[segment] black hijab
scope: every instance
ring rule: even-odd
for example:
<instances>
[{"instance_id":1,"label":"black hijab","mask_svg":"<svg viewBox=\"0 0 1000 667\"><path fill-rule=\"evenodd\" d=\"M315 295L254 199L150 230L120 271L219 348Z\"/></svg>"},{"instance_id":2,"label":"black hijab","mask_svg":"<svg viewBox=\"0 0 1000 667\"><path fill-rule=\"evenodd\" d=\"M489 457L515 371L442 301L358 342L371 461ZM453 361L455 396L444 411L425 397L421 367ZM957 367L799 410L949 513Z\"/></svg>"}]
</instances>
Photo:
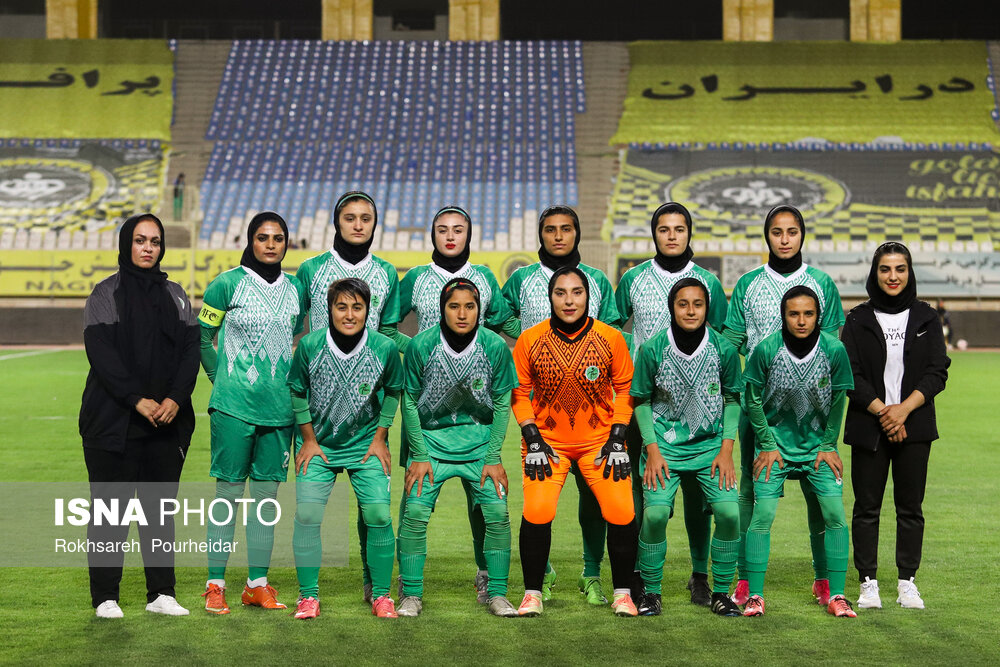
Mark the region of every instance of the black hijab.
<instances>
[{"instance_id":1,"label":"black hijab","mask_svg":"<svg viewBox=\"0 0 1000 667\"><path fill-rule=\"evenodd\" d=\"M548 290L551 312L550 323L553 329L567 335L573 335L587 325L590 319L589 314L589 305L590 301L589 282L585 273L576 266L565 266L556 270L549 281ZM552 298L556 283L559 278L568 274L573 274L578 276L582 282L585 290L584 314L574 322L568 323L560 319L556 314Z\"/></svg>"},{"instance_id":2,"label":"black hijab","mask_svg":"<svg viewBox=\"0 0 1000 667\"><path fill-rule=\"evenodd\" d=\"M334 293L332 298L328 295L327 301L328 311L332 310L331 305L333 300L342 293L359 297L365 303L366 309L365 321L357 333L348 335L341 332L334 326L332 313L328 312L330 336L340 351L346 354L355 349L367 330L367 320L370 308L370 290L365 282L357 278L352 277L334 281L330 287L330 292Z\"/></svg>"},{"instance_id":3,"label":"black hijab","mask_svg":"<svg viewBox=\"0 0 1000 667\"><path fill-rule=\"evenodd\" d=\"M373 242L378 222L377 208L372 197L362 191L349 191L340 197L335 207L334 214L335 235L333 248L342 259L353 266L366 258ZM374 215L374 224L371 235L365 243L358 245L351 244L345 240L341 233L339 218L341 212L348 203L361 200L369 203L372 207Z\"/></svg>"},{"instance_id":4,"label":"black hijab","mask_svg":"<svg viewBox=\"0 0 1000 667\"><path fill-rule=\"evenodd\" d=\"M698 347L704 338L706 329L705 321L695 330L690 332L685 330L677 323L674 308L675 301L680 290L689 287L699 287L704 293L706 308L706 320L707 318L707 309L710 297L707 289L703 283L694 278L686 277L676 282L669 292L668 303L671 320L670 326L674 344L682 352L687 355L691 355Z\"/></svg>"},{"instance_id":5,"label":"black hijab","mask_svg":"<svg viewBox=\"0 0 1000 667\"><path fill-rule=\"evenodd\" d=\"M539 247L538 254L539 261L549 269L555 271L564 267L575 267L580 263L581 259L578 248L581 240L581 228L577 213L570 207L563 205L555 205L547 208L540 214L538 226ZM548 252L542 239L542 230L546 218L558 214L567 215L572 219L576 232L576 236L574 246L571 252L565 256L557 257Z\"/></svg>"},{"instance_id":6,"label":"black hijab","mask_svg":"<svg viewBox=\"0 0 1000 667\"><path fill-rule=\"evenodd\" d=\"M916 278L913 272L911 255L906 246L901 243L889 241L884 243L877 248L874 254L870 271L866 284L866 289L869 296L869 303L877 310L891 314L896 314L908 309L916 299ZM899 254L905 257L908 269L908 280L906 285L896 296L891 296L882 290L878 283L878 265L881 258L889 254Z\"/></svg>"},{"instance_id":7,"label":"black hijab","mask_svg":"<svg viewBox=\"0 0 1000 667\"><path fill-rule=\"evenodd\" d=\"M254 237L259 228L266 222L275 222L281 227L285 238L281 259L283 260L288 248L288 229L284 220L276 213L272 211L264 211L254 216L249 223L247 233L247 245L243 252L240 263L243 266L251 270L260 276L267 282L273 284L281 275L281 261L275 264L266 264L258 259L253 250Z\"/></svg>"},{"instance_id":8,"label":"black hijab","mask_svg":"<svg viewBox=\"0 0 1000 667\"><path fill-rule=\"evenodd\" d=\"M452 275L459 270L468 262L470 255L471 237L472 229L470 216L465 210L457 206L450 205L440 209L434 216L431 226L431 238L433 247L432 262ZM441 216L449 213L453 213L463 216L468 226L465 247L457 256L449 257L443 255L437 247L434 227L437 221Z\"/></svg>"},{"instance_id":9,"label":"black hijab","mask_svg":"<svg viewBox=\"0 0 1000 667\"><path fill-rule=\"evenodd\" d=\"M654 259L661 268L671 273L676 273L682 270L694 256L691 247L691 238L693 231L692 219L689 211L682 205L676 202L669 202L662 205L654 212L650 223L656 254ZM688 234L687 245L684 251L678 256L667 256L660 251L656 238L656 231L659 217L665 214L679 214L684 217Z\"/></svg>"},{"instance_id":10,"label":"black hijab","mask_svg":"<svg viewBox=\"0 0 1000 667\"><path fill-rule=\"evenodd\" d=\"M466 349L475 338L479 327L479 317L478 313L473 327L469 332L462 334L454 331L447 325L445 315L446 303L455 291L460 290L471 291L477 306L477 312L481 307L479 288L472 282L465 278L453 278L443 287L440 298L441 332L449 347L456 352L460 353Z\"/></svg>"},{"instance_id":11,"label":"black hijab","mask_svg":"<svg viewBox=\"0 0 1000 667\"><path fill-rule=\"evenodd\" d=\"M119 233L119 283L114 295L122 335L117 338L119 350L126 366L142 385L143 397L162 402L171 389L178 362L177 348L183 333L183 326L178 307L168 290L167 275L159 268L166 251L163 224L152 213L129 217L123 224ZM132 250L134 231L137 225L145 221L154 222L158 227L161 241L159 258L151 268L142 268L132 262ZM141 424L149 425L144 418L132 419L141 432Z\"/></svg>"},{"instance_id":12,"label":"black hijab","mask_svg":"<svg viewBox=\"0 0 1000 667\"><path fill-rule=\"evenodd\" d=\"M768 265L779 274L786 275L793 273L802 266L802 248L804 244L806 230L802 213L796 208L789 205L778 205L771 209L766 216L764 226L764 236L769 252ZM796 219L800 228L801 238L799 251L791 257L786 259L779 258L774 252L770 244L769 230L775 216L784 212L791 213Z\"/></svg>"},{"instance_id":13,"label":"black hijab","mask_svg":"<svg viewBox=\"0 0 1000 667\"><path fill-rule=\"evenodd\" d=\"M803 285L798 285L789 289L784 295L781 302L782 336L784 344L791 354L797 358L801 359L808 355L816 346L821 332L820 321L821 316L819 299L813 290ZM793 298L803 296L810 297L816 303L817 320L813 331L804 339L797 338L788 328L785 317L787 302Z\"/></svg>"}]
</instances>

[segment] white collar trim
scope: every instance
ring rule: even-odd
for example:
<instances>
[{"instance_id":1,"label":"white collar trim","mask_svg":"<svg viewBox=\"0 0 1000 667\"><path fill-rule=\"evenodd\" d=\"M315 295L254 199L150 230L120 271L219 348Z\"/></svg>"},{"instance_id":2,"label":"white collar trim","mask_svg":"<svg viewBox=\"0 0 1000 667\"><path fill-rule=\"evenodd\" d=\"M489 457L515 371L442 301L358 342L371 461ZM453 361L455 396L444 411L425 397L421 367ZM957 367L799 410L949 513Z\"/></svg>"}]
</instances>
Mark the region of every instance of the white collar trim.
<instances>
[{"instance_id":1,"label":"white collar trim","mask_svg":"<svg viewBox=\"0 0 1000 667\"><path fill-rule=\"evenodd\" d=\"M356 264L351 264L344 259L331 247L329 251L334 259L336 261L342 265L345 269L356 268L360 268L372 260L373 255L370 251L365 257Z\"/></svg>"},{"instance_id":2,"label":"white collar trim","mask_svg":"<svg viewBox=\"0 0 1000 667\"><path fill-rule=\"evenodd\" d=\"M471 267L471 263L467 261L458 271L451 273L439 266L433 262L430 263L430 268L443 277L450 279L461 276L465 272Z\"/></svg>"},{"instance_id":3,"label":"white collar trim","mask_svg":"<svg viewBox=\"0 0 1000 667\"><path fill-rule=\"evenodd\" d=\"M448 343L443 334L443 329L444 323L441 324L442 330L439 336L442 344L449 355L455 358L463 358L472 354L478 339L478 327L472 340L466 348L460 352L455 351Z\"/></svg>"},{"instance_id":4,"label":"white collar trim","mask_svg":"<svg viewBox=\"0 0 1000 667\"><path fill-rule=\"evenodd\" d=\"M691 270L694 265L694 262L690 260L681 270L675 273L664 269L652 258L650 261L654 270L660 275L670 277L679 276Z\"/></svg>"},{"instance_id":5,"label":"white collar trim","mask_svg":"<svg viewBox=\"0 0 1000 667\"><path fill-rule=\"evenodd\" d=\"M246 274L250 276L257 281L264 287L274 287L285 281L285 276L284 271L280 272L279 276L274 283L269 283L261 276L256 272L244 265L239 266L244 270Z\"/></svg>"},{"instance_id":6,"label":"white collar trim","mask_svg":"<svg viewBox=\"0 0 1000 667\"><path fill-rule=\"evenodd\" d=\"M791 281L797 278L807 270L808 266L804 261L798 270L785 276L776 271L768 264L763 265L766 272L775 280L784 282Z\"/></svg>"},{"instance_id":7,"label":"white collar trim","mask_svg":"<svg viewBox=\"0 0 1000 667\"><path fill-rule=\"evenodd\" d=\"M709 331L706 325L703 337L697 348L690 355L686 354L678 348L674 339L672 330L668 324L667 333L671 345L671 349L674 353L683 358L689 360L694 358L701 354L707 346L709 338Z\"/></svg>"},{"instance_id":8,"label":"white collar trim","mask_svg":"<svg viewBox=\"0 0 1000 667\"><path fill-rule=\"evenodd\" d=\"M327 344L332 353L337 357L341 359L348 359L358 354L366 345L368 338L368 329L366 327L357 345L350 351L346 353L340 350L334 341L331 333L333 326L332 323L326 332Z\"/></svg>"}]
</instances>

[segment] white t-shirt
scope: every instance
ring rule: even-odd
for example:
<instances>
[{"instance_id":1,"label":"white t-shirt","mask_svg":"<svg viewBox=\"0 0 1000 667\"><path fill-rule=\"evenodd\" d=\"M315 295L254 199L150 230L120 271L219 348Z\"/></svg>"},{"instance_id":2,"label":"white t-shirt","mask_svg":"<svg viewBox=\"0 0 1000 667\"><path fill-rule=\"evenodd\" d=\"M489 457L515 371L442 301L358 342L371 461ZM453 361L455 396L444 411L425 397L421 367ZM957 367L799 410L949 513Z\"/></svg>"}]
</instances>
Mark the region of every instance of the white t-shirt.
<instances>
[{"instance_id":1,"label":"white t-shirt","mask_svg":"<svg viewBox=\"0 0 1000 667\"><path fill-rule=\"evenodd\" d=\"M905 337L909 314L909 308L897 314L890 314L875 310L875 315L885 338L887 356L884 369L885 399L885 405L899 404L902 400L901 393L901 384L904 370L903 363L903 353Z\"/></svg>"}]
</instances>

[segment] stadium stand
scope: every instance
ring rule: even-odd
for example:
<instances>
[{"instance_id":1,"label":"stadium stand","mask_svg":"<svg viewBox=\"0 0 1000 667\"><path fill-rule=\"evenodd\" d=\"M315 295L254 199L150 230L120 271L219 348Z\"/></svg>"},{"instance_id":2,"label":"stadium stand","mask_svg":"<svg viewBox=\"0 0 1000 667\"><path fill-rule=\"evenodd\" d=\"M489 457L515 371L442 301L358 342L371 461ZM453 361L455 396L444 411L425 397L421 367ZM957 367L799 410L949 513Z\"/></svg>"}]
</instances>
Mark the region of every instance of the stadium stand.
<instances>
[{"instance_id":1,"label":"stadium stand","mask_svg":"<svg viewBox=\"0 0 1000 667\"><path fill-rule=\"evenodd\" d=\"M539 208L556 201L578 203L575 145L575 114L585 111L582 45L577 42L373 42L236 41L230 51L205 137L216 142L202 181L203 222L199 241L212 247L229 247L253 212L267 205L285 213L293 238L306 239L310 248L328 245L331 239L330 215L337 196L345 190L362 189L373 194L383 211L375 250L430 250L426 229L433 211L446 201L464 204L473 216L475 250L517 250L535 245L535 217Z\"/></svg>"}]
</instances>

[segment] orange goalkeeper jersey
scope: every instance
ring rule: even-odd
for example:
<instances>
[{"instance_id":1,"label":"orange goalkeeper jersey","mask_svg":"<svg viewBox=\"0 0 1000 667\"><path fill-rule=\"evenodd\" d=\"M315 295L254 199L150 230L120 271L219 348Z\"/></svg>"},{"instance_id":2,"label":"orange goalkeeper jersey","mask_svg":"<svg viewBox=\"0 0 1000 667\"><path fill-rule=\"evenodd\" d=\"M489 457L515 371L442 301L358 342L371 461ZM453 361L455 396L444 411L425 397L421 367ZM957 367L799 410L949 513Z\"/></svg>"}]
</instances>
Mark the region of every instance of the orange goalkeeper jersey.
<instances>
[{"instance_id":1,"label":"orange goalkeeper jersey","mask_svg":"<svg viewBox=\"0 0 1000 667\"><path fill-rule=\"evenodd\" d=\"M613 423L629 423L634 405L629 394L633 366L625 340L619 331L600 321L589 317L589 322L571 338L552 328L548 319L523 332L517 341L513 353L519 384L513 391L513 411L518 423L533 418L545 440L554 446L587 446L605 443Z\"/></svg>"}]
</instances>

